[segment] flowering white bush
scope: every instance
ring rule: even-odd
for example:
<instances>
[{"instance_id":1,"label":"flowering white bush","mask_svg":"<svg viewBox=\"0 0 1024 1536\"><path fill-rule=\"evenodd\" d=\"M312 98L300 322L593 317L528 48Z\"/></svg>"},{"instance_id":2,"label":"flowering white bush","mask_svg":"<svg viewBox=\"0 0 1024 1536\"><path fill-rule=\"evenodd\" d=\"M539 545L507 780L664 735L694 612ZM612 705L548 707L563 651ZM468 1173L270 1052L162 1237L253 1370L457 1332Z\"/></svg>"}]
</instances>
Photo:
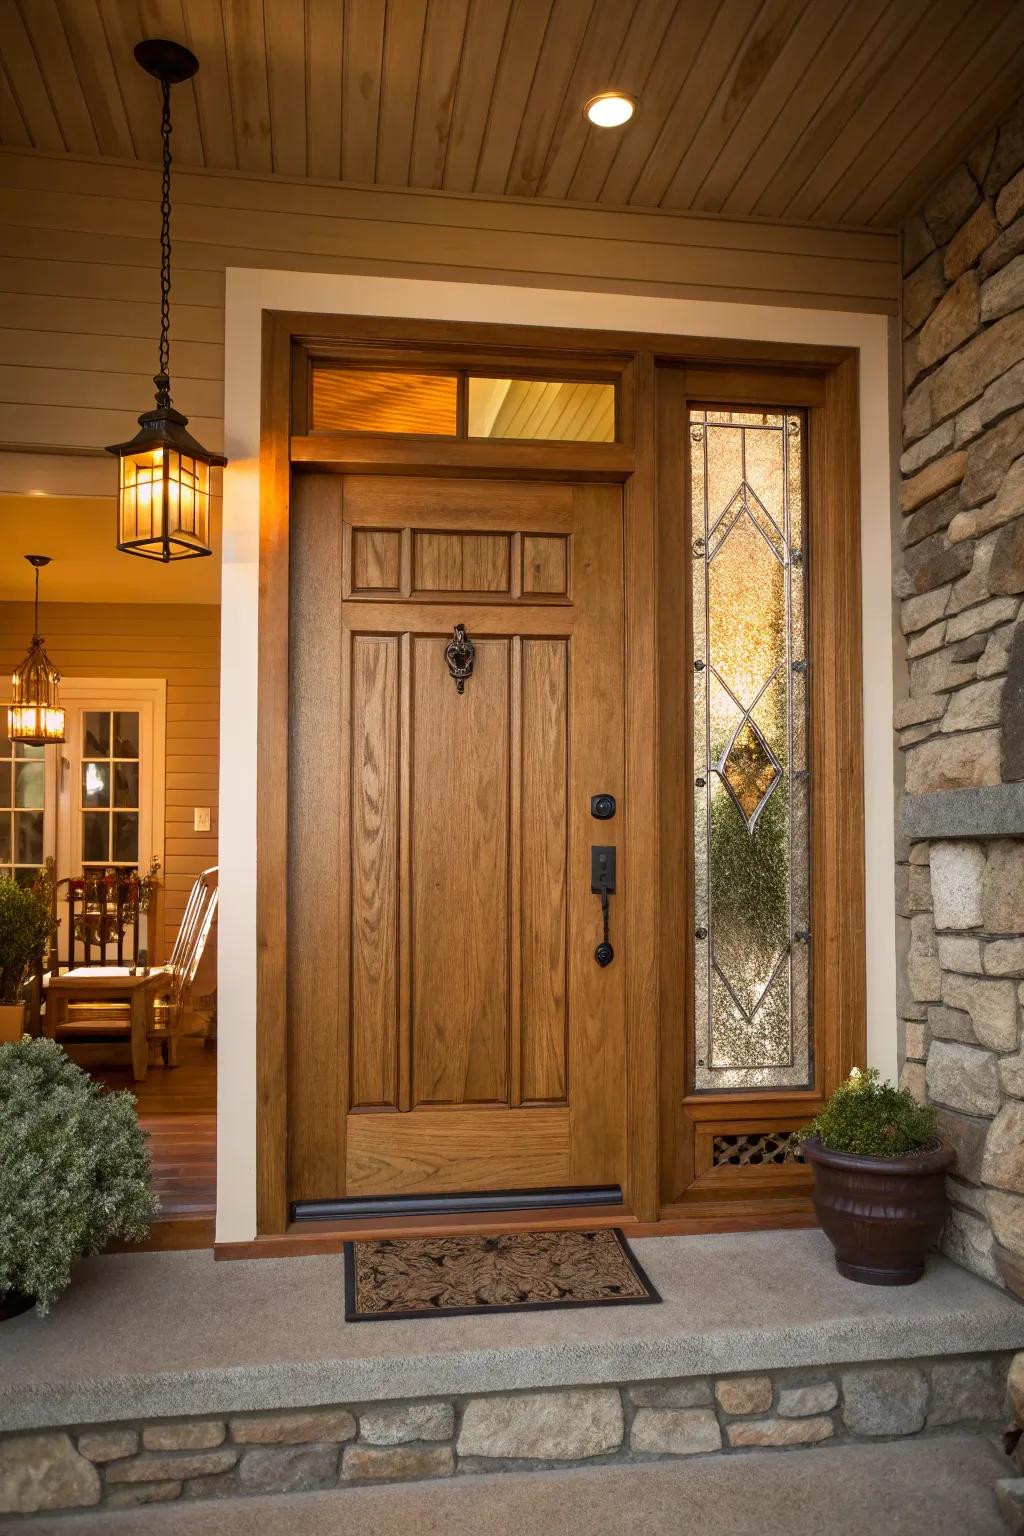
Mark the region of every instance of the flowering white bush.
<instances>
[{"instance_id":1,"label":"flowering white bush","mask_svg":"<svg viewBox=\"0 0 1024 1536\"><path fill-rule=\"evenodd\" d=\"M134 1097L128 1092L106 1093L74 1064L57 1042L24 1036L19 1042L0 1045L0 1291L35 1297L38 1312L44 1315L70 1282L73 1267L80 1258L99 1252L114 1236L141 1242L160 1205L150 1188L151 1166L146 1135L137 1122Z\"/></svg>"}]
</instances>

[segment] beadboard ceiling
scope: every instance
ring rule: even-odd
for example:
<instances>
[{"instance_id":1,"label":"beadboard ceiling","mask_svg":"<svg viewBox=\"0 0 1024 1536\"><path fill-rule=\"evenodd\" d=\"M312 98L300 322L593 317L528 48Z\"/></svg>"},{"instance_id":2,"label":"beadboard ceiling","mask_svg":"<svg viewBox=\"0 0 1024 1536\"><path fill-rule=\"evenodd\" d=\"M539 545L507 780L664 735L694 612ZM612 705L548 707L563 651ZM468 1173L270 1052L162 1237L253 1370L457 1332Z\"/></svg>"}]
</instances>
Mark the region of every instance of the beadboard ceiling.
<instances>
[{"instance_id":1,"label":"beadboard ceiling","mask_svg":"<svg viewBox=\"0 0 1024 1536\"><path fill-rule=\"evenodd\" d=\"M892 228L1024 88L1024 0L0 0L0 144L153 163L159 154L157 87L135 66L131 47L142 36L164 36L187 43L201 60L198 79L175 89L175 154L182 165L352 183L767 218L855 227ZM614 131L591 128L581 116L585 100L608 87L626 90L640 102L634 121Z\"/></svg>"}]
</instances>

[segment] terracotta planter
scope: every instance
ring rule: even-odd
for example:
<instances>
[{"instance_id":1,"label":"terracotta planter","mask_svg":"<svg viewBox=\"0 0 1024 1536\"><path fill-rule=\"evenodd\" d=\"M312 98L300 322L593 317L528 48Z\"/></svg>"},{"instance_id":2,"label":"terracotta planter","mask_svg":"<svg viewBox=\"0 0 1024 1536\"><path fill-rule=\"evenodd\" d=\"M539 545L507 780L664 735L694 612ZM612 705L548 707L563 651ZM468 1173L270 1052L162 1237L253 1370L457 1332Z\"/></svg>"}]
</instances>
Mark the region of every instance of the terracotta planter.
<instances>
[{"instance_id":1,"label":"terracotta planter","mask_svg":"<svg viewBox=\"0 0 1024 1536\"><path fill-rule=\"evenodd\" d=\"M953 1150L942 1146L932 1151L889 1159L843 1153L824 1147L816 1137L803 1142L802 1152L815 1171L814 1204L821 1226L834 1246L836 1267L846 1278L868 1284L901 1285L913 1283L923 1275L926 1253L940 1236L947 1214L945 1174L955 1158Z\"/></svg>"},{"instance_id":2,"label":"terracotta planter","mask_svg":"<svg viewBox=\"0 0 1024 1536\"><path fill-rule=\"evenodd\" d=\"M18 1292L8 1292L0 1294L0 1322L25 1313L35 1305L35 1297L25 1296Z\"/></svg>"},{"instance_id":3,"label":"terracotta planter","mask_svg":"<svg viewBox=\"0 0 1024 1536\"><path fill-rule=\"evenodd\" d=\"M23 1003L15 1004L0 1004L0 1043L16 1042L20 1040L25 1030L27 1017L27 1005Z\"/></svg>"}]
</instances>

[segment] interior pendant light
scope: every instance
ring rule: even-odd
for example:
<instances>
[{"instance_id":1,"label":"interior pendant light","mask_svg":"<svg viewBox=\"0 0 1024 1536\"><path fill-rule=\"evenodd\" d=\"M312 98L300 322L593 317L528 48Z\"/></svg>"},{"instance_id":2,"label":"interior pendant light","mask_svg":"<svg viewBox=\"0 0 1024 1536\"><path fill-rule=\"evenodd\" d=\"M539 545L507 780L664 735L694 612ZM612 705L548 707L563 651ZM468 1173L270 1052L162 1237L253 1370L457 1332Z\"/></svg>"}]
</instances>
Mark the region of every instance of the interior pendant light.
<instances>
[{"instance_id":1,"label":"interior pendant light","mask_svg":"<svg viewBox=\"0 0 1024 1536\"><path fill-rule=\"evenodd\" d=\"M8 735L11 740L38 746L63 742L65 738L65 710L60 706L58 692L61 675L45 653L43 637L39 634L39 574L41 569L50 563L50 557L39 555L26 555L26 559L35 571L35 601L33 635L27 655L12 675L13 697L8 709Z\"/></svg>"},{"instance_id":2,"label":"interior pendant light","mask_svg":"<svg viewBox=\"0 0 1024 1536\"><path fill-rule=\"evenodd\" d=\"M207 451L187 430L188 419L171 405L169 370L170 232L171 86L193 77L199 62L187 48L168 40L150 39L138 44L133 52L139 65L161 83L163 164L161 215L161 320L155 408L139 416L140 430L132 440L106 449L119 459L117 548L123 552L163 562L211 555L211 470L227 464L225 456Z\"/></svg>"}]
</instances>

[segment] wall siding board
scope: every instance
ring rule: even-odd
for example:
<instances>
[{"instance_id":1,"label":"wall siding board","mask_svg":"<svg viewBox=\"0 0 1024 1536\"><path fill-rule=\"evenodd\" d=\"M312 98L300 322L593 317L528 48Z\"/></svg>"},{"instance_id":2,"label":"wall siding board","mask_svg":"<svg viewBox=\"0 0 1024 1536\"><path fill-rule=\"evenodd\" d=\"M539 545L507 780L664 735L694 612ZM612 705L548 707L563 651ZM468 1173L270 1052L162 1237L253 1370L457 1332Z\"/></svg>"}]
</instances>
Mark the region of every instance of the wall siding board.
<instances>
[{"instance_id":1,"label":"wall siding board","mask_svg":"<svg viewBox=\"0 0 1024 1536\"><path fill-rule=\"evenodd\" d=\"M216 864L219 791L219 704L220 636L219 609L210 605L176 605L44 603L41 612L48 651L65 677L164 677L167 682L166 757L166 799L164 823L164 888L162 904L164 954L170 952L194 877L203 869ZM30 603L0 602L0 665L8 674L23 657L33 619ZM211 833L193 832L193 808L197 805L211 808Z\"/></svg>"},{"instance_id":2,"label":"wall siding board","mask_svg":"<svg viewBox=\"0 0 1024 1536\"><path fill-rule=\"evenodd\" d=\"M895 313L898 246L890 234L581 207L444 192L341 187L301 180L235 172L176 171L174 191L175 282L171 334L175 403L190 416L194 432L214 450L222 446L224 271L228 265L468 280ZM90 449L132 434L135 416L149 398L159 319L157 278L158 178L150 167L6 148L0 152L0 447Z\"/></svg>"}]
</instances>

